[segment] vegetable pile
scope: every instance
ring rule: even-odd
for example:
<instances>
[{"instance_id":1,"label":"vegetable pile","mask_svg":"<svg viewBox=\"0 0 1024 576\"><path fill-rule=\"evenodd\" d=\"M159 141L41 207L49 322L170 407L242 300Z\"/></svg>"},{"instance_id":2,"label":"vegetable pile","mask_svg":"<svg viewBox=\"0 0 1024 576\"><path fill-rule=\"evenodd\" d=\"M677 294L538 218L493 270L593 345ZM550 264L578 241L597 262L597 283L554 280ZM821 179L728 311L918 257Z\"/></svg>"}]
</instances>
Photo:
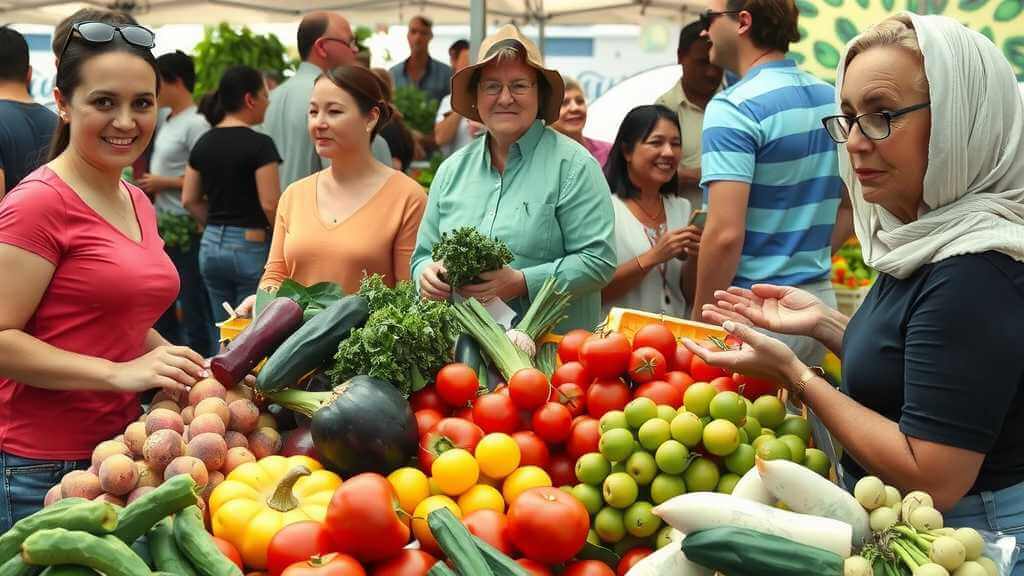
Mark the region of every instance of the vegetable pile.
<instances>
[{"instance_id":1,"label":"vegetable pile","mask_svg":"<svg viewBox=\"0 0 1024 576\"><path fill-rule=\"evenodd\" d=\"M504 242L486 236L477 231L475 227L469 226L456 229L450 233L443 232L440 239L432 248L432 257L435 262L443 262L445 267L445 280L454 290L479 281L479 273L497 270L512 262L513 254Z\"/></svg>"}]
</instances>

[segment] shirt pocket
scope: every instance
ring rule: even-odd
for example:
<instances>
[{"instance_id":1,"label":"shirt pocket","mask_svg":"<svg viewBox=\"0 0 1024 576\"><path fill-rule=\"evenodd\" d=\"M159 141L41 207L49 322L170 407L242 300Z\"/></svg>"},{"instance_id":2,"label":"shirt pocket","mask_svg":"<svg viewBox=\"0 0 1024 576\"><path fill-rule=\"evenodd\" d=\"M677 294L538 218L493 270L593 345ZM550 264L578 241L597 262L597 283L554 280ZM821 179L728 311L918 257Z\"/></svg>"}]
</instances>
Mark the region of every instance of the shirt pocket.
<instances>
[{"instance_id":1,"label":"shirt pocket","mask_svg":"<svg viewBox=\"0 0 1024 576\"><path fill-rule=\"evenodd\" d=\"M515 209L513 213L513 220L516 224L512 227L515 236L509 240L509 246L517 257L522 256L529 260L545 262L553 260L563 255L561 236L561 228L557 218L555 205L539 202L521 202Z\"/></svg>"}]
</instances>

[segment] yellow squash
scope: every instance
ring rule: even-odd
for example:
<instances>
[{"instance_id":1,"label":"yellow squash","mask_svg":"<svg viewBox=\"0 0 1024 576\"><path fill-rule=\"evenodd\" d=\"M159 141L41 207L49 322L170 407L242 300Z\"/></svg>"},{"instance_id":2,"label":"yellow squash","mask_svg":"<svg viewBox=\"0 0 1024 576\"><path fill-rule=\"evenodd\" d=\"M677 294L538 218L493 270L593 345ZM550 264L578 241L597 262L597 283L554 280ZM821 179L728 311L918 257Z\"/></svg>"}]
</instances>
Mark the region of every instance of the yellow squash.
<instances>
[{"instance_id":1,"label":"yellow squash","mask_svg":"<svg viewBox=\"0 0 1024 576\"><path fill-rule=\"evenodd\" d=\"M305 456L284 457L275 455L250 463L243 464L231 472L224 481L213 490L209 502L213 534L233 544L241 554L245 564L252 569L264 569L267 564L267 548L274 535L286 525L307 520L324 521L327 507L335 491L343 483L339 476L322 468L318 462Z\"/></svg>"}]
</instances>

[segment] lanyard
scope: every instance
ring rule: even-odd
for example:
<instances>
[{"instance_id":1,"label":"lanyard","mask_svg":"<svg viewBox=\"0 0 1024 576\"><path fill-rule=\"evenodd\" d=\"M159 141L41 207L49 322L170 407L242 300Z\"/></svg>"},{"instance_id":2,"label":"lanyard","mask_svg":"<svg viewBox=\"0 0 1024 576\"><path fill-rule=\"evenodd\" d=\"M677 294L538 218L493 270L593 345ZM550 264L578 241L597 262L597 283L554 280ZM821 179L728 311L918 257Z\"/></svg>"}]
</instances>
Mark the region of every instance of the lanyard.
<instances>
[{"instance_id":1,"label":"lanyard","mask_svg":"<svg viewBox=\"0 0 1024 576\"><path fill-rule=\"evenodd\" d=\"M646 238L652 249L656 246L657 239L667 231L667 219L665 224L659 224L657 228L651 228L641 223ZM671 294L668 283L667 276L667 261L656 266L662 281L662 286L664 305L667 307L671 305Z\"/></svg>"}]
</instances>

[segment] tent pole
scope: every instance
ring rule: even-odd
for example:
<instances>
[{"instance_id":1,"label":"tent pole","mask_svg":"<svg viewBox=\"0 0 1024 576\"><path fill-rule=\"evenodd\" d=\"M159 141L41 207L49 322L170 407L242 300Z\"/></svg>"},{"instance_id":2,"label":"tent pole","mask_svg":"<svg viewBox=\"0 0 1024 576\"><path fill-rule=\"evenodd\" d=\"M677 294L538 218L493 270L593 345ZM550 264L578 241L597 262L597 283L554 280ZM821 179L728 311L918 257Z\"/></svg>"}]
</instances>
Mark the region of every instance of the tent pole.
<instances>
[{"instance_id":1,"label":"tent pole","mask_svg":"<svg viewBox=\"0 0 1024 576\"><path fill-rule=\"evenodd\" d=\"M479 48L486 34L487 9L486 0L471 0L470 5L470 57L471 63L476 63Z\"/></svg>"},{"instance_id":2,"label":"tent pole","mask_svg":"<svg viewBox=\"0 0 1024 576\"><path fill-rule=\"evenodd\" d=\"M538 48L543 59L545 57L546 49L546 26L547 16L539 16L537 20L538 24Z\"/></svg>"}]
</instances>

